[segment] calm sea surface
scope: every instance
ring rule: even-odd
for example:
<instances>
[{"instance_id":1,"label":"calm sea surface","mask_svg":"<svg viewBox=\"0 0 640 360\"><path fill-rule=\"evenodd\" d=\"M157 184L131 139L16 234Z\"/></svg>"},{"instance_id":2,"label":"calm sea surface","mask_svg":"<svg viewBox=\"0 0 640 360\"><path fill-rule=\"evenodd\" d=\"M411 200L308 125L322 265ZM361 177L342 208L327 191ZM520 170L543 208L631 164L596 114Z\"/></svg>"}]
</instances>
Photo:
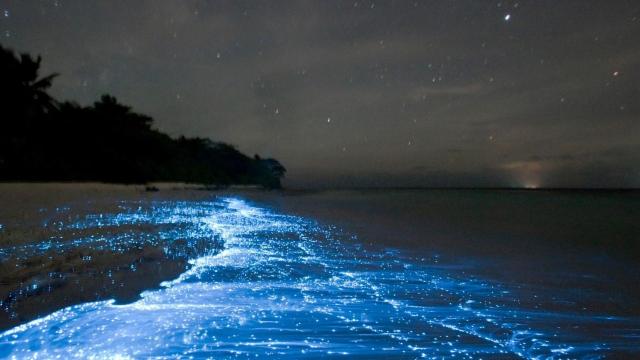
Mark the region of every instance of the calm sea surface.
<instances>
[{"instance_id":1,"label":"calm sea surface","mask_svg":"<svg viewBox=\"0 0 640 360\"><path fill-rule=\"evenodd\" d=\"M581 359L640 358L640 194L630 192L452 191L347 191L270 193L253 191L210 192L190 190L163 190L152 194L130 188L93 185L3 185L0 189L0 288L3 292L0 340L0 358L248 358L271 356L279 358Z\"/></svg>"}]
</instances>

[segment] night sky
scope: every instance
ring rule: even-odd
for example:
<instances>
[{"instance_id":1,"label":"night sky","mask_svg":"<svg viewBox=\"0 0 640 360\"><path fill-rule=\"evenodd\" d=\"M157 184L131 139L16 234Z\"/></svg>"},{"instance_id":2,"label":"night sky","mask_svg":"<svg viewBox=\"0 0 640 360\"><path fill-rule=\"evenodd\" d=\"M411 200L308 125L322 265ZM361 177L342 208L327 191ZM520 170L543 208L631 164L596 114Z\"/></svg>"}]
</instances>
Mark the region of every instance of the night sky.
<instances>
[{"instance_id":1,"label":"night sky","mask_svg":"<svg viewBox=\"0 0 640 360\"><path fill-rule=\"evenodd\" d=\"M234 144L243 152L278 158L288 169L289 186L431 186L640 187L640 2L604 0L470 1L58 1L0 1L0 40L6 47L43 55L44 73L60 72L52 90L54 96L88 105L107 92L137 110L155 117L157 128L172 135L202 136Z\"/></svg>"}]
</instances>

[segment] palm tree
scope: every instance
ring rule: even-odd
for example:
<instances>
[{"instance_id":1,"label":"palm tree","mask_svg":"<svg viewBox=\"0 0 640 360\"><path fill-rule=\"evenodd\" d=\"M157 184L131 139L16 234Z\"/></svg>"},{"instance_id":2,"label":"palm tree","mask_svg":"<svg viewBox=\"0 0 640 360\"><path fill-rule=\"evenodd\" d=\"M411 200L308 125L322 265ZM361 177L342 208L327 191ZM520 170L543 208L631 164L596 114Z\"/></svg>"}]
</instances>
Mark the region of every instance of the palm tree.
<instances>
[{"instance_id":1,"label":"palm tree","mask_svg":"<svg viewBox=\"0 0 640 360\"><path fill-rule=\"evenodd\" d=\"M33 58L27 54L16 55L13 51L0 46L0 114L0 176L5 178L11 174L19 174L24 178L29 178L42 163L42 153L39 149L43 146L47 131L42 119L56 107L56 102L47 92L57 74L53 74L43 77L39 77L41 57Z\"/></svg>"},{"instance_id":2,"label":"palm tree","mask_svg":"<svg viewBox=\"0 0 640 360\"><path fill-rule=\"evenodd\" d=\"M35 59L28 54L17 55L11 50L0 46L0 76L3 80L0 84L0 109L3 113L8 114L16 121L16 117L26 117L31 118L40 114L48 112L56 108L56 102L46 91L51 87L53 79L59 74L51 74L44 77L39 77L39 73L41 62L41 57L39 56Z\"/></svg>"}]
</instances>

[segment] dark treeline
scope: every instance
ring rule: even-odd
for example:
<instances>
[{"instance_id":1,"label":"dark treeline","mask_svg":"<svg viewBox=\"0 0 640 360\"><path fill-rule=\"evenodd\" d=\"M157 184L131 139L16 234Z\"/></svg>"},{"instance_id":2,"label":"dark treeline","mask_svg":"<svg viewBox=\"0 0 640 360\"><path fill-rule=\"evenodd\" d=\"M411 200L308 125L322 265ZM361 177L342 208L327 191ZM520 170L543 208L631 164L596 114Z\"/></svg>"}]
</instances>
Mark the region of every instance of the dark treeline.
<instances>
[{"instance_id":1,"label":"dark treeline","mask_svg":"<svg viewBox=\"0 0 640 360\"><path fill-rule=\"evenodd\" d=\"M34 58L27 54L16 55L13 51L0 46L0 181L98 181L122 183L142 183L156 181L175 181L218 185L237 184L256 184L271 188L280 187L280 181L286 170L277 160L246 156L230 145L201 138L173 138L152 128L153 118L134 112L131 108L120 103L112 96L104 95L91 106L81 106L71 102L60 102L51 97L47 92L57 74L40 77L39 72L41 57Z\"/></svg>"}]
</instances>

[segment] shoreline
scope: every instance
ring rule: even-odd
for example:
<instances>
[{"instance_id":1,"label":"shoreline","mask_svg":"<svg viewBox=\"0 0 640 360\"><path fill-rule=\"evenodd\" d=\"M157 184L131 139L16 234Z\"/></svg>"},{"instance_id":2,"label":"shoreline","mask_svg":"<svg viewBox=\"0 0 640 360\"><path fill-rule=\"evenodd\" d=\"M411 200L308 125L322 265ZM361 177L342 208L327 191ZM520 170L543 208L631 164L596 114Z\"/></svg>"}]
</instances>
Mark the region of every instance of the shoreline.
<instances>
[{"instance_id":1,"label":"shoreline","mask_svg":"<svg viewBox=\"0 0 640 360\"><path fill-rule=\"evenodd\" d=\"M176 189L176 191L146 192L144 186L117 185L96 183L72 184L6 184L0 184L0 203L12 205L0 207L0 332L62 308L82 303L113 299L118 303L128 303L139 299L142 292L159 288L162 282L174 279L190 267L189 260L206 253L216 253L223 248L219 238L213 234L199 231L191 216L199 211L206 216L207 208L197 209L198 201L207 199L208 193L184 184L163 184L163 189Z\"/></svg>"},{"instance_id":2,"label":"shoreline","mask_svg":"<svg viewBox=\"0 0 640 360\"><path fill-rule=\"evenodd\" d=\"M146 246L141 248L133 248L128 251L120 252L101 251L85 247L78 247L66 252L58 253L52 251L33 257L4 261L0 265L0 271L3 275L0 284L0 332L28 322L69 306L85 303L113 299L116 303L123 304L138 300L144 291L160 288L160 284L164 281L173 279L189 268L187 259L171 259L164 254L161 247Z\"/></svg>"},{"instance_id":3,"label":"shoreline","mask_svg":"<svg viewBox=\"0 0 640 360\"><path fill-rule=\"evenodd\" d=\"M637 320L637 295L629 284L635 284L637 276L609 261L594 261L587 254L574 258L561 256L555 243L552 251L536 252L529 242L510 248L502 241L490 241L496 227L508 242L519 242L518 230L501 221L537 213L547 223L543 209L557 208L559 196L503 193L427 193L419 194L327 193L300 197L282 196L278 193L177 191L146 194L130 192L93 193L95 202L77 201L79 214L68 216L74 207L66 203L54 209L68 222L63 225L47 211L37 213L54 236L58 228L73 230L61 238L82 239L83 230L109 238L113 252L86 254L83 249L100 244L88 242L53 264L46 252L30 264L43 264L50 274L58 263L72 268L69 285L58 293L65 300L79 295L81 284L110 285L111 296L136 275L147 287L158 269L167 268L167 259L193 259L188 270L175 267L181 274L135 301L140 290L126 284L133 295L107 302L75 297L78 305L54 312L41 320L0 334L12 354L41 354L74 353L88 345L91 354L112 354L111 338L120 343L117 349L121 355L169 356L194 351L210 354L241 350L259 354L253 343L271 344L275 328L284 351L314 350L306 345L290 350L291 341L321 338L350 352L363 349L346 340L372 341L366 348L375 351L382 340L405 354L404 336L415 336L415 329L429 327L417 340L417 346L448 345L452 338L462 349L505 356L505 352L532 356L553 354L549 343L561 350L576 344L589 344L589 349L576 347L576 357L593 349L610 354L629 354L632 348L606 348L601 344L626 344ZM440 215L451 225L464 225L456 219L483 214L490 207L502 210L468 225L475 238L447 239L445 248L436 249L434 228L416 226ZM73 282L73 277L89 273L82 261L86 256L120 270L119 274L104 273ZM522 249L519 259L502 259L499 253L486 253L486 249ZM564 204L570 209L584 209L583 199L614 209L599 197L584 196L580 202ZM184 238L183 249L198 250L189 254L164 250L166 246L179 243ZM345 231L331 219L362 226L358 232ZM33 292L34 302L52 304L50 294ZM153 233L166 243L152 241L153 246L145 247L145 234ZM535 344L527 338L512 341L519 334L536 332ZM203 245L215 243L218 247L197 249L198 242L187 243L195 237ZM403 338L385 336L400 326ZM580 267L583 260L599 270L587 271ZM465 257L462 252L475 244L481 246ZM417 242L400 246L399 237ZM38 198L38 206L52 198ZM352 333L353 326L360 326L362 332ZM611 329L628 332L611 335ZM306 210L316 215L299 216ZM130 264L140 266L131 273ZM582 291L590 291L591 296L582 296ZM113 231L125 237L109 236ZM489 228L476 227L489 222ZM510 258L518 252L507 251ZM364 243L374 241L373 248Z\"/></svg>"},{"instance_id":4,"label":"shoreline","mask_svg":"<svg viewBox=\"0 0 640 360\"><path fill-rule=\"evenodd\" d=\"M208 251L219 251L225 247L209 233L198 233L187 225L212 212L214 208L198 208L221 196L241 196L282 213L300 216L357 235L365 246L419 249L460 259L470 255L499 260L512 272L526 274L527 268L520 265L520 260L540 255L540 261L556 266L552 259L545 259L543 254L566 250L561 258L573 261L581 256L573 248L591 251L604 247L596 219L623 217L628 211L613 205L623 196L599 192L590 197L609 210L585 213L591 220L569 219L582 225L568 228L556 219L582 208L582 200L578 194L517 192L415 191L294 190L286 189L276 191L244 186L215 189L185 183L155 183L160 191L145 191L145 185L132 185L93 183L0 183L0 200L13 205L0 209L0 257L8 260L0 262L0 304L4 310L0 316L0 331L63 307L85 302L112 299L124 303L136 300L143 291L158 288L162 282L173 279L189 268L188 260ZM24 246L61 240L63 247L24 256L6 252L7 248ZM640 252L622 237L609 246L610 253L626 261ZM614 234L629 228L622 220L611 224ZM71 248L64 247L65 241L90 241ZM564 240L567 234L572 238L589 240L573 244ZM103 238L115 243L103 245L90 242ZM153 212L164 207L170 212ZM124 243L118 243L118 237L126 237ZM194 235L199 243L189 242ZM12 318L12 312L21 316ZM497 230L501 237L494 238Z\"/></svg>"}]
</instances>

